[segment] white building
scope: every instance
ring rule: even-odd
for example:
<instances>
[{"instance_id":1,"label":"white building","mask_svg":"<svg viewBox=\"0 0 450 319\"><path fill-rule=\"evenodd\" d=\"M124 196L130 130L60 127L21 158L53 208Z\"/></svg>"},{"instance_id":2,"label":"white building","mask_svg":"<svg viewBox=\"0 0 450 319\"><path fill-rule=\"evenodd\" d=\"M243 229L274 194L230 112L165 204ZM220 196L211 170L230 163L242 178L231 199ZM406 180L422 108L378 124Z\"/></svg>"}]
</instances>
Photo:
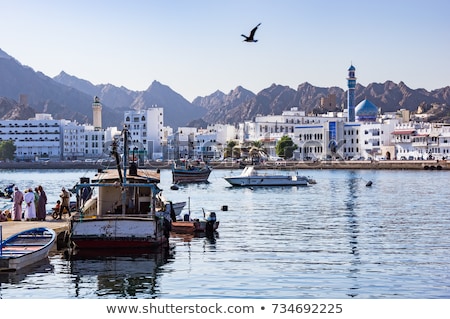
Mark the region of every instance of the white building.
<instances>
[{"instance_id":1,"label":"white building","mask_svg":"<svg viewBox=\"0 0 450 319\"><path fill-rule=\"evenodd\" d=\"M72 122L67 120L63 120L61 126L62 124L63 140L63 148L61 154L63 160L72 160L83 159L85 156L85 147L86 143L85 132L85 127L75 122Z\"/></svg>"},{"instance_id":2,"label":"white building","mask_svg":"<svg viewBox=\"0 0 450 319\"><path fill-rule=\"evenodd\" d=\"M393 139L395 143L395 150L397 159L407 159L411 160L424 159L447 159L450 155L450 125L441 123L413 122L404 123L398 124L393 132Z\"/></svg>"},{"instance_id":3,"label":"white building","mask_svg":"<svg viewBox=\"0 0 450 319\"><path fill-rule=\"evenodd\" d=\"M140 160L155 159L163 158L164 131L163 112L163 108L153 107L148 109L136 111L137 110L127 111L124 114L124 125L127 125L130 135L131 142L130 151L137 148L136 152L139 156Z\"/></svg>"},{"instance_id":4,"label":"white building","mask_svg":"<svg viewBox=\"0 0 450 319\"><path fill-rule=\"evenodd\" d=\"M298 149L295 153L297 158L302 159L310 159L319 158L326 156L328 144L332 141L337 144L343 138L342 127L338 131L339 123L344 123L346 120L342 114L330 113L320 116L307 116L304 111L299 111L297 107L294 107L289 110L284 112L280 115L258 116L252 121L247 121L240 125L239 132L240 143L245 143L253 141L258 141L262 142L267 153L271 156L276 156L275 147L278 140L283 136L289 136L298 147Z\"/></svg>"},{"instance_id":5,"label":"white building","mask_svg":"<svg viewBox=\"0 0 450 319\"><path fill-rule=\"evenodd\" d=\"M91 125L84 125L84 134L85 140L84 142L85 158L98 159L109 156L108 150L105 149L105 133L103 130L99 130L98 128Z\"/></svg>"},{"instance_id":6,"label":"white building","mask_svg":"<svg viewBox=\"0 0 450 319\"><path fill-rule=\"evenodd\" d=\"M60 159L63 138L61 128L61 121L52 119L51 115L47 114L37 114L35 118L27 120L0 120L0 141L13 141L16 148L15 156L17 160L30 161L41 159Z\"/></svg>"}]
</instances>

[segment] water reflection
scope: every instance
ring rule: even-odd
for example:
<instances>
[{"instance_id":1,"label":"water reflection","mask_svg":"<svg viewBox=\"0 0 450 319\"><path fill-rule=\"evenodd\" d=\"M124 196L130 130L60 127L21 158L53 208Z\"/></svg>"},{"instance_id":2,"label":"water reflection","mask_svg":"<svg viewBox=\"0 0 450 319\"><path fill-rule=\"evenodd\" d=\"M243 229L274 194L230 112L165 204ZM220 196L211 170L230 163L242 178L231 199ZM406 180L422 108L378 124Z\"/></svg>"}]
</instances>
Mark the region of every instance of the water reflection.
<instances>
[{"instance_id":1,"label":"water reflection","mask_svg":"<svg viewBox=\"0 0 450 319\"><path fill-rule=\"evenodd\" d=\"M349 239L350 254L354 257L349 261L351 266L348 271L349 271L348 277L353 279L353 286L348 288L352 291L346 294L351 297L357 297L358 295L357 290L359 289L358 280L359 269L361 262L359 254L358 243L359 226L357 213L358 199L358 192L363 181L357 175L354 171L350 171L349 174L347 183L348 187L348 192L345 203L346 210L345 214L347 221L346 226Z\"/></svg>"},{"instance_id":2,"label":"water reflection","mask_svg":"<svg viewBox=\"0 0 450 319\"><path fill-rule=\"evenodd\" d=\"M9 284L18 284L26 280L27 278L44 274L50 274L54 271L54 267L50 263L49 259L45 258L31 265L12 272L0 272L0 283Z\"/></svg>"},{"instance_id":3,"label":"water reflection","mask_svg":"<svg viewBox=\"0 0 450 319\"><path fill-rule=\"evenodd\" d=\"M171 248L166 248L159 251L135 250L126 250L106 251L103 253L96 251L83 250L77 251L66 251L65 256L69 262L70 273L72 274L72 280L75 297L92 297L91 294L100 297L109 297L114 298L118 296L125 298L133 298L138 297L153 298L157 297L159 292L158 279L162 266L167 263L173 260L173 253Z\"/></svg>"}]
</instances>

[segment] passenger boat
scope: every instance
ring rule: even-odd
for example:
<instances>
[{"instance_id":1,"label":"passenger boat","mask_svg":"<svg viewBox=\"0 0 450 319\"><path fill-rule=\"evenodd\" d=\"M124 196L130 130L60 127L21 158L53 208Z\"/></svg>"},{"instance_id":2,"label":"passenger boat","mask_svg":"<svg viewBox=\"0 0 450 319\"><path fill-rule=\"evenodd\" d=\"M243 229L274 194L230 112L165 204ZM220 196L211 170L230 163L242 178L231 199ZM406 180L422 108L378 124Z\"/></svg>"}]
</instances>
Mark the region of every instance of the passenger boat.
<instances>
[{"instance_id":1,"label":"passenger boat","mask_svg":"<svg viewBox=\"0 0 450 319\"><path fill-rule=\"evenodd\" d=\"M203 182L207 182L210 174L211 173L211 169L208 165L204 164L202 166L199 162L189 161L187 160L183 161L179 160L172 164L172 175L173 183L177 184L180 183L188 183Z\"/></svg>"},{"instance_id":2,"label":"passenger boat","mask_svg":"<svg viewBox=\"0 0 450 319\"><path fill-rule=\"evenodd\" d=\"M56 240L56 234L54 230L43 227L39 227L23 231L8 238L3 241L0 241L0 270L7 270L11 271L18 270L31 265L48 257L49 252Z\"/></svg>"},{"instance_id":3,"label":"passenger boat","mask_svg":"<svg viewBox=\"0 0 450 319\"><path fill-rule=\"evenodd\" d=\"M254 166L246 166L243 170L240 175L224 177L225 180L233 186L306 186L315 183L315 181L305 176L298 175L278 174L274 174L260 173L256 170Z\"/></svg>"},{"instance_id":4,"label":"passenger boat","mask_svg":"<svg viewBox=\"0 0 450 319\"><path fill-rule=\"evenodd\" d=\"M87 200L70 219L70 223L68 236L72 245L79 249L153 248L168 244L168 238L170 234L170 220L156 216L156 196L161 191L156 184L160 182L160 176L158 171L152 171L145 169L138 169L136 163L132 162L128 165L128 153L123 156L123 164L120 166L120 158L117 149L117 141L114 141L112 154L116 157L117 170L99 171L90 183L81 183L74 186L78 199L84 187L89 187L98 194ZM123 131L124 149L127 150L129 134L126 127Z\"/></svg>"}]
</instances>

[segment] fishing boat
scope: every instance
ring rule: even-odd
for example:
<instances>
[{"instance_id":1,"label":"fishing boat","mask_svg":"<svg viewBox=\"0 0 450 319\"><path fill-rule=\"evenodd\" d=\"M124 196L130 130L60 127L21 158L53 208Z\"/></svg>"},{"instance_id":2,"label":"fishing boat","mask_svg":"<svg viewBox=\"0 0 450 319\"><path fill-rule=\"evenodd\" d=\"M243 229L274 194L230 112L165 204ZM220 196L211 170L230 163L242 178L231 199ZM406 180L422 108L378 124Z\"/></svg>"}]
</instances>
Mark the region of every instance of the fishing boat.
<instances>
[{"instance_id":1,"label":"fishing boat","mask_svg":"<svg viewBox=\"0 0 450 319\"><path fill-rule=\"evenodd\" d=\"M173 213L170 217L171 219L171 231L177 233L203 233L210 234L214 232L218 229L220 223L217 219L216 213L211 211L205 211L203 208L203 218L191 218L190 201L189 197L189 211L181 218L183 219L173 217Z\"/></svg>"},{"instance_id":2,"label":"fishing boat","mask_svg":"<svg viewBox=\"0 0 450 319\"><path fill-rule=\"evenodd\" d=\"M202 219L197 218L191 219L189 215L185 215L185 219L181 220L172 221L172 225L171 230L176 233L205 233L207 234L212 233L218 229L220 223L217 219L216 213L208 211L209 212L204 212L204 215Z\"/></svg>"},{"instance_id":3,"label":"fishing boat","mask_svg":"<svg viewBox=\"0 0 450 319\"><path fill-rule=\"evenodd\" d=\"M172 163L172 175L173 183L177 184L184 183L207 182L212 169L206 164L202 164L197 161L179 160Z\"/></svg>"},{"instance_id":4,"label":"fishing boat","mask_svg":"<svg viewBox=\"0 0 450 319\"><path fill-rule=\"evenodd\" d=\"M11 271L18 270L31 265L48 257L49 252L56 240L56 234L54 230L43 227L39 227L23 231L8 238L3 241L0 241L0 270L6 270Z\"/></svg>"},{"instance_id":5,"label":"fishing boat","mask_svg":"<svg viewBox=\"0 0 450 319\"><path fill-rule=\"evenodd\" d=\"M138 169L137 164L131 161L128 168L128 153L124 154L122 166L117 149L119 141L114 141L112 153L115 157L117 169L102 170L98 172L91 182L80 183L74 186L78 199L84 188L88 187L96 194L79 206L78 212L71 215L68 236L71 246L80 249L156 248L167 244L170 233L170 220L156 216L156 195L161 191L156 184L160 182L160 172L143 169ZM125 127L122 132L125 150L128 150L129 132Z\"/></svg>"},{"instance_id":6,"label":"fishing boat","mask_svg":"<svg viewBox=\"0 0 450 319\"><path fill-rule=\"evenodd\" d=\"M295 175L281 174L273 174L261 173L256 170L254 166L246 166L243 170L240 175L224 177L225 180L233 186L306 186L310 184L314 184L316 182L314 180L308 177L296 174Z\"/></svg>"}]
</instances>

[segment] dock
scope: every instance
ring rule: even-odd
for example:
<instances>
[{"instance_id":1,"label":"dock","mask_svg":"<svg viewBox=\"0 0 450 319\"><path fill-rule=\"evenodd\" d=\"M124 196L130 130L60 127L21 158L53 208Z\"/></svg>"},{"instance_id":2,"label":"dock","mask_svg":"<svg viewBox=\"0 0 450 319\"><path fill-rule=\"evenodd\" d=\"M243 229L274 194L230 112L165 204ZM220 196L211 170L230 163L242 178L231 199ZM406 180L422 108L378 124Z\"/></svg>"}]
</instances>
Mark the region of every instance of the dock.
<instances>
[{"instance_id":1,"label":"dock","mask_svg":"<svg viewBox=\"0 0 450 319\"><path fill-rule=\"evenodd\" d=\"M39 227L46 227L54 230L58 236L63 233L69 228L68 219L63 219L59 220L34 221L11 221L1 222L0 225L2 229L2 241L9 237L20 232L24 231L28 229ZM51 218L50 216L46 218Z\"/></svg>"}]
</instances>

